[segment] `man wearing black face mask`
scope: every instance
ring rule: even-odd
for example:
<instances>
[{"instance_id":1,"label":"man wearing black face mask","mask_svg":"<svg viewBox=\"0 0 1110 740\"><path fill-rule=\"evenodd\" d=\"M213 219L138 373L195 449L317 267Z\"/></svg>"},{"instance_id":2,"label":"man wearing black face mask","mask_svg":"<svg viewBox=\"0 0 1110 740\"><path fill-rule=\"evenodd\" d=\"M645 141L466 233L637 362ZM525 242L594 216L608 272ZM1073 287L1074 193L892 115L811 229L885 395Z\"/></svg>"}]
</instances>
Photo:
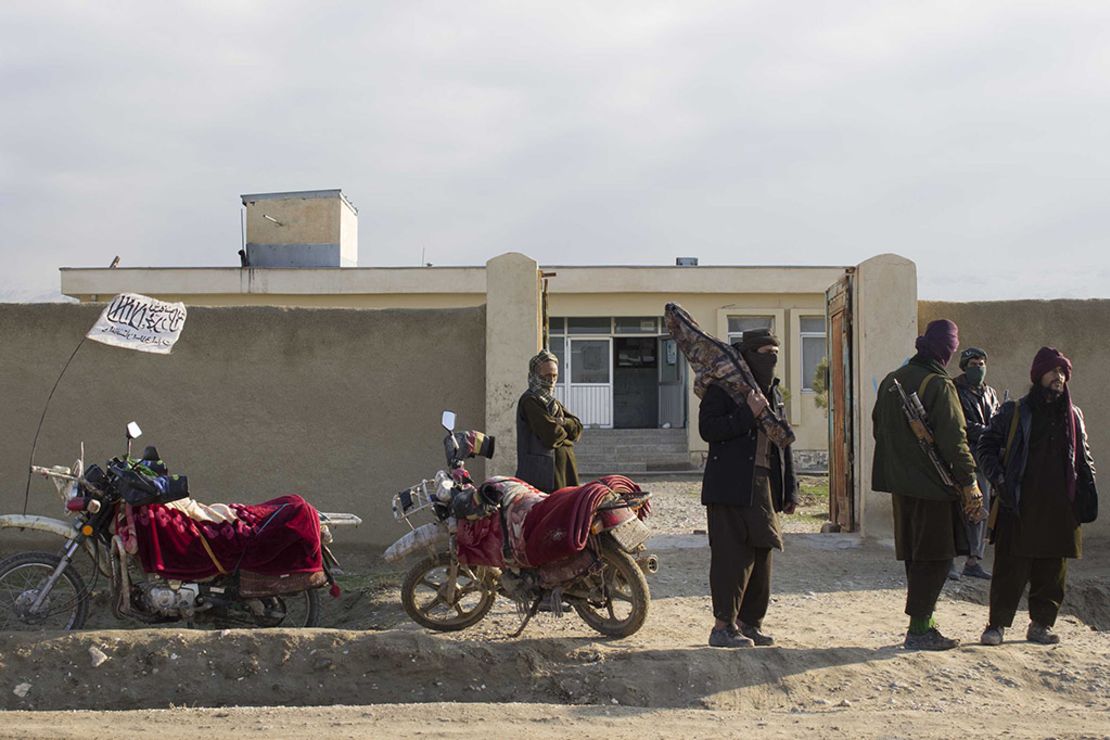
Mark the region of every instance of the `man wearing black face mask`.
<instances>
[{"instance_id":1,"label":"man wearing black face mask","mask_svg":"<svg viewBox=\"0 0 1110 740\"><path fill-rule=\"evenodd\" d=\"M769 602L771 583L771 550L784 546L776 512L794 513L797 488L792 451L774 446L757 424L748 404L738 405L724 389L715 384L709 386L699 408L699 433L710 445L703 479L702 502L706 507L711 554L710 581L715 621L708 643L715 647L745 647L774 644L773 638L761 630ZM779 410L783 407L782 395L774 376L780 344L769 330L745 331L741 342L733 345L739 350L768 401Z\"/></svg>"},{"instance_id":2,"label":"man wearing black face mask","mask_svg":"<svg viewBox=\"0 0 1110 740\"><path fill-rule=\"evenodd\" d=\"M977 347L969 347L960 353L959 368L964 371L954 382L965 417L968 444L979 468L976 448L980 436L990 425L991 418L998 411L1000 403L997 391L985 383L987 364L987 352ZM985 520L977 523L965 522L968 535L969 552L962 571L963 576L986 579L992 575L985 570L980 562L985 554L987 524ZM984 498L984 507L990 509L990 485L980 469L977 473L977 481ZM948 578L958 580L960 576L954 562Z\"/></svg>"}]
</instances>

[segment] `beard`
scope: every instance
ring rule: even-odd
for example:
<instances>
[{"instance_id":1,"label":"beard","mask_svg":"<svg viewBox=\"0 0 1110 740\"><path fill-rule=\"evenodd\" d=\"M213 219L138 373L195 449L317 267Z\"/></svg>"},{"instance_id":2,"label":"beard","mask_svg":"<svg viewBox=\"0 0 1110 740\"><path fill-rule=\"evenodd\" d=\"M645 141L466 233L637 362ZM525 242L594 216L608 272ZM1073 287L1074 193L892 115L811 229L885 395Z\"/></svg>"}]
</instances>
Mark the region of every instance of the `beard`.
<instances>
[{"instance_id":1,"label":"beard","mask_svg":"<svg viewBox=\"0 0 1110 740\"><path fill-rule=\"evenodd\" d=\"M1030 392L1031 396L1036 399L1047 405L1054 405L1059 404L1063 396L1063 389L1058 390L1054 388L1044 386L1040 384L1034 384Z\"/></svg>"}]
</instances>

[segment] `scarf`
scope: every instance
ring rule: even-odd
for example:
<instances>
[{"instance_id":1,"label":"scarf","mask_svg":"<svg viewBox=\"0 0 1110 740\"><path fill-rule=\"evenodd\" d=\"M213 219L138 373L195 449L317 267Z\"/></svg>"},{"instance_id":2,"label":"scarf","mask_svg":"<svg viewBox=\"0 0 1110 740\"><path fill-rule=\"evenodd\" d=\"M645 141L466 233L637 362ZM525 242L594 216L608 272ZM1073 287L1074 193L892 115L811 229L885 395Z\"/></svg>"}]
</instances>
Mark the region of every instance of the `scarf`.
<instances>
[{"instance_id":1,"label":"scarf","mask_svg":"<svg viewBox=\"0 0 1110 740\"><path fill-rule=\"evenodd\" d=\"M529 361L528 392L538 398L549 409L555 400L554 395L555 384L548 382L538 375L540 365L549 361L558 362L557 356L546 350L542 350Z\"/></svg>"}]
</instances>

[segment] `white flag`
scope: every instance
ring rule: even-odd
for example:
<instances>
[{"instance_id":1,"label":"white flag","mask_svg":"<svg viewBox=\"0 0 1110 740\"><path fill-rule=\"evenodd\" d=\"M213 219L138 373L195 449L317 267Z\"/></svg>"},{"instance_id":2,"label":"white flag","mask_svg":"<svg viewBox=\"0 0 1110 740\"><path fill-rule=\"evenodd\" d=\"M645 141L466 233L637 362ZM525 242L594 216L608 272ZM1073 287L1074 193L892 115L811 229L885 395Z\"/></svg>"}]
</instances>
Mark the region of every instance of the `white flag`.
<instances>
[{"instance_id":1,"label":"white flag","mask_svg":"<svg viewBox=\"0 0 1110 740\"><path fill-rule=\"evenodd\" d=\"M105 309L96 323L87 334L87 338L109 345L151 353L169 354L179 337L187 316L186 308L183 303L169 303L138 294L117 294Z\"/></svg>"}]
</instances>

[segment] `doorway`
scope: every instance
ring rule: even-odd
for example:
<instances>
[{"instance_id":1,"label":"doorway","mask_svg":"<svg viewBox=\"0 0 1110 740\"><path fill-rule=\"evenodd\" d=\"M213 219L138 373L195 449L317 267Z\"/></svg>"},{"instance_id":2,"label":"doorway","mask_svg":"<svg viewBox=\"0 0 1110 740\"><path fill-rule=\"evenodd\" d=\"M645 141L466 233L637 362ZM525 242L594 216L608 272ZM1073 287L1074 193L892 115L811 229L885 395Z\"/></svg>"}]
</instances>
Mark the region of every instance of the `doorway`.
<instances>
[{"instance_id":1,"label":"doorway","mask_svg":"<svg viewBox=\"0 0 1110 740\"><path fill-rule=\"evenodd\" d=\"M613 339L614 347L613 392L613 427L618 428L656 428L658 424L658 350L656 337L617 337Z\"/></svg>"}]
</instances>

